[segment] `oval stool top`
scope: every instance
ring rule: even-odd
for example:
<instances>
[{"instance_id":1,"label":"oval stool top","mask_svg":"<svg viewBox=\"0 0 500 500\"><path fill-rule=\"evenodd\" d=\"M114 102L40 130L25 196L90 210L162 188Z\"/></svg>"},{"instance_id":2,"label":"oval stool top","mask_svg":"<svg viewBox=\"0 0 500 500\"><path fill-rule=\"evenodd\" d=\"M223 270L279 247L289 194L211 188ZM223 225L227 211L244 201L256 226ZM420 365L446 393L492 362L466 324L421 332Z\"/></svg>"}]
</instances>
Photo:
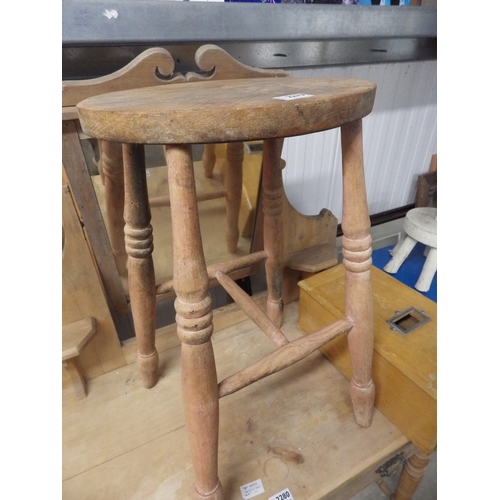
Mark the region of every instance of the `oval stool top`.
<instances>
[{"instance_id":1,"label":"oval stool top","mask_svg":"<svg viewBox=\"0 0 500 500\"><path fill-rule=\"evenodd\" d=\"M76 105L84 134L98 139L126 143L148 144L203 143L240 141L294 136L335 128L365 116L371 112L375 96L376 84L366 80L335 78L285 78L244 79L209 81L174 84L108 93L86 99Z\"/></svg>"},{"instance_id":2,"label":"oval stool top","mask_svg":"<svg viewBox=\"0 0 500 500\"><path fill-rule=\"evenodd\" d=\"M428 246L437 248L437 209L430 207L422 207L410 210L407 214L404 221L404 231L412 238Z\"/></svg>"}]
</instances>

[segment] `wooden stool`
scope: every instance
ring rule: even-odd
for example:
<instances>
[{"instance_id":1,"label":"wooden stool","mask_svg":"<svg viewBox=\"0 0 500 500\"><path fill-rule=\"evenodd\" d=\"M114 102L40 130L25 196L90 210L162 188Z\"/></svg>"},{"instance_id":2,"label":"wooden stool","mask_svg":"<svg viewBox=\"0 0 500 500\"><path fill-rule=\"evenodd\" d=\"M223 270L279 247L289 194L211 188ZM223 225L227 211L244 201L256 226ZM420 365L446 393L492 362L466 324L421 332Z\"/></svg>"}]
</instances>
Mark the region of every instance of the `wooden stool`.
<instances>
[{"instance_id":1,"label":"wooden stool","mask_svg":"<svg viewBox=\"0 0 500 500\"><path fill-rule=\"evenodd\" d=\"M371 261L371 239L363 170L362 119L372 110L376 87L374 83L355 79L329 79L260 78L195 82L188 85L163 86L116 92L87 99L77 105L83 131L91 137L107 141L123 143L125 194L126 247L129 258L130 298L137 332L149 331L155 316L155 283L152 257L153 237L146 181L143 144L164 144L168 168L174 251L174 275L172 283L162 284L162 290L172 288L176 294L177 330L182 343L183 392L186 422L193 459L195 482L194 498L209 500L222 499L223 495L217 472L219 399L298 361L334 338L347 332L353 367L351 397L356 421L363 427L370 426L375 392L371 376L371 364L373 345L373 300L370 269ZM281 148L285 137L321 131L341 126L343 165L343 252L346 271L346 318L290 343L280 329L282 318L282 277L284 264L282 210ZM262 195L264 218L264 250L206 268L199 224L191 149L191 144L247 141L263 139ZM218 383L211 339L213 329L211 303L208 288L210 278L216 278L236 302L279 348L259 361ZM268 292L266 315L228 275L231 271L265 260ZM153 336L149 339L151 352L155 352Z\"/></svg>"},{"instance_id":2,"label":"wooden stool","mask_svg":"<svg viewBox=\"0 0 500 500\"><path fill-rule=\"evenodd\" d=\"M437 209L429 207L414 208L408 212L405 218L404 224L405 238L401 240L391 253L393 257L383 270L394 275L419 241L429 247L426 260L419 278L415 286L416 289L422 292L427 292L430 288L431 283L437 269Z\"/></svg>"}]
</instances>

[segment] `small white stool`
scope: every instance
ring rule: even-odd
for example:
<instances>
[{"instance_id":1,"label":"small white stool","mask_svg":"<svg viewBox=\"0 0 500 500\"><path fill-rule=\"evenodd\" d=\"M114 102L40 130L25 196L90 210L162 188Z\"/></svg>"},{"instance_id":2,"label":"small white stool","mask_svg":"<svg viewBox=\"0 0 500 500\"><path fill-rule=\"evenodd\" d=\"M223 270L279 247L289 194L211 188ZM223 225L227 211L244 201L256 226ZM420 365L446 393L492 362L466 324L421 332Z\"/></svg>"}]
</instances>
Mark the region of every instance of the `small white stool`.
<instances>
[{"instance_id":1,"label":"small white stool","mask_svg":"<svg viewBox=\"0 0 500 500\"><path fill-rule=\"evenodd\" d=\"M400 241L391 253L393 257L389 263L384 267L384 271L393 274L397 272L404 261L418 242L425 244L429 249L426 260L419 278L415 286L416 289L422 292L427 292L437 269L437 208L425 208L416 208L409 211L405 217L404 226L406 237Z\"/></svg>"}]
</instances>

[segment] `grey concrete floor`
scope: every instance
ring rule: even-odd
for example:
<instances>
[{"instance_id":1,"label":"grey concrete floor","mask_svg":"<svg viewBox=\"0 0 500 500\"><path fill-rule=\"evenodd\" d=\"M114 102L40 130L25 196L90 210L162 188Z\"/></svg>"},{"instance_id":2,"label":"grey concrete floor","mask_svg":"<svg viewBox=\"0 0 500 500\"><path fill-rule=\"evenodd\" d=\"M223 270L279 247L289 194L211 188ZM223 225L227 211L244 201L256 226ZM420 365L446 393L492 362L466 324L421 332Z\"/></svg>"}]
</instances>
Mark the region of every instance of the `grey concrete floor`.
<instances>
[{"instance_id":1,"label":"grey concrete floor","mask_svg":"<svg viewBox=\"0 0 500 500\"><path fill-rule=\"evenodd\" d=\"M412 500L433 500L437 499L437 452L435 452L432 457L424 476L419 485L412 498ZM382 492L377 484L373 483L353 497L351 500L387 500L387 496ZM394 472L390 477L384 478L393 491L395 491L399 478L401 472L401 468Z\"/></svg>"}]
</instances>

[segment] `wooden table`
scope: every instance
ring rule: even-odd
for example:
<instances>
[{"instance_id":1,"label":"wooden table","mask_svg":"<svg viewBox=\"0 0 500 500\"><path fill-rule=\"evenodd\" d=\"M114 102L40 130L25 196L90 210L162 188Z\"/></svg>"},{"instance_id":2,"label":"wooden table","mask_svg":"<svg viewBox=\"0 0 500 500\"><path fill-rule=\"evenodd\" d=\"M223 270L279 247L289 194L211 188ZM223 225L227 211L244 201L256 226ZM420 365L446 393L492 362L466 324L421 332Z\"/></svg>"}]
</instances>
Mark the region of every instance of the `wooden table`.
<instances>
[{"instance_id":1,"label":"wooden table","mask_svg":"<svg viewBox=\"0 0 500 500\"><path fill-rule=\"evenodd\" d=\"M228 499L241 500L240 486L260 479L266 492L254 498L262 500L288 487L295 500L348 499L380 477L384 464L391 463L388 473L401 465L401 458L411 456L417 448L375 408L371 427L361 428L355 423L349 396L349 382L321 353L315 352L303 361L221 400L220 447L220 476ZM67 500L188 499L192 493L193 473L182 406L180 360L180 345L172 326L157 337L161 367L167 367L157 385L148 391L143 388L134 365L130 365L90 380L88 397L77 401L70 388L63 391L63 498ZM235 304L214 312L214 350L220 377L224 377L275 349L273 345ZM297 327L297 302L285 307L283 330L290 339L302 336ZM135 347L132 342L123 347L132 363ZM265 305L265 296L255 299L260 306ZM243 341L248 348L240 350Z\"/></svg>"}]
</instances>

